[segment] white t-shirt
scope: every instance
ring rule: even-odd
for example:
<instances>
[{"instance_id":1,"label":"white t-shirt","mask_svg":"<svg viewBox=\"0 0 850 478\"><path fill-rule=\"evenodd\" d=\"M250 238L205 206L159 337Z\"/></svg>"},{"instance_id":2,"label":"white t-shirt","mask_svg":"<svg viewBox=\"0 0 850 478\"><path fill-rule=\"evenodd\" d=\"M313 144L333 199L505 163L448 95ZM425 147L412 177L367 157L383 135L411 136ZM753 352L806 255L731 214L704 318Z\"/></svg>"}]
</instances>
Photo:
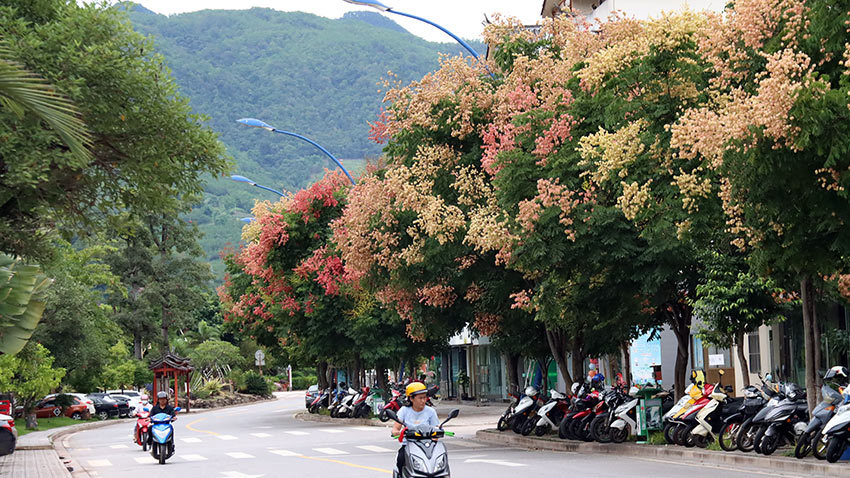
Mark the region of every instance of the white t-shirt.
<instances>
[{"instance_id":1,"label":"white t-shirt","mask_svg":"<svg viewBox=\"0 0 850 478\"><path fill-rule=\"evenodd\" d=\"M408 427L412 427L417 425L428 424L436 427L440 425L439 420L434 408L426 406L419 412L414 411L412 407L405 406L400 409L397 415L400 421L401 421ZM403 445L407 443L405 438L402 443Z\"/></svg>"}]
</instances>

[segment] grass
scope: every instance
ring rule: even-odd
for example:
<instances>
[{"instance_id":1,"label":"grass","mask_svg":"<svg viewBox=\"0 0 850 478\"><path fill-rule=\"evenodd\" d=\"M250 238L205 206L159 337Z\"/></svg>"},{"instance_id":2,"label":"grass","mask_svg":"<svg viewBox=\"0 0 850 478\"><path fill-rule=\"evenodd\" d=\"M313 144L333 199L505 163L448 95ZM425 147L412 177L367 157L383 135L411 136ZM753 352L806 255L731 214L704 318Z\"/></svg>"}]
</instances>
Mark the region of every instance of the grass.
<instances>
[{"instance_id":1,"label":"grass","mask_svg":"<svg viewBox=\"0 0 850 478\"><path fill-rule=\"evenodd\" d=\"M30 430L25 427L25 418L16 419L16 426L19 437L35 431L41 431L83 423L94 421L99 421L96 417L89 420L75 420L71 418L62 416L64 417L46 418L37 419L38 424L38 428L34 430Z\"/></svg>"}]
</instances>

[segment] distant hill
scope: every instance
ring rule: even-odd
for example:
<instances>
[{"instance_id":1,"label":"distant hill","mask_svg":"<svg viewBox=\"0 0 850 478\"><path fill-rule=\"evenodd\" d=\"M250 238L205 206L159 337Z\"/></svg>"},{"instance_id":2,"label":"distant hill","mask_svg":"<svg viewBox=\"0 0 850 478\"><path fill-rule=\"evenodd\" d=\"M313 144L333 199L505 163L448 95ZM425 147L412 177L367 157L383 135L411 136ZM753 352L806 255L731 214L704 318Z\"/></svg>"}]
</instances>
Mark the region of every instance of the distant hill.
<instances>
[{"instance_id":1,"label":"distant hill","mask_svg":"<svg viewBox=\"0 0 850 478\"><path fill-rule=\"evenodd\" d=\"M311 138L329 150L351 170L362 169L365 158L377 158L382 148L368 140L368 121L374 121L381 108L378 82L391 70L405 84L437 68L439 53L458 54L463 50L454 43L431 43L411 34L392 21L374 12L352 12L339 19L329 19L310 14L257 8L231 11L211 10L167 16L154 13L140 5L125 3L118 7L126 10L134 29L152 37L176 79L182 95L188 97L195 112L209 116L209 122L237 163L236 172L273 188L292 190L307 186L321 176L323 169L335 167L331 161L308 143L289 137L239 125L234 120L246 117L259 118L281 129L292 131ZM205 232L202 244L219 276L223 270L217 254L228 242L238 244L242 223L238 219L249 215L254 199L277 199L272 193L216 177L208 182L206 198L189 217ZM472 42L477 51L485 52L483 44Z\"/></svg>"}]
</instances>

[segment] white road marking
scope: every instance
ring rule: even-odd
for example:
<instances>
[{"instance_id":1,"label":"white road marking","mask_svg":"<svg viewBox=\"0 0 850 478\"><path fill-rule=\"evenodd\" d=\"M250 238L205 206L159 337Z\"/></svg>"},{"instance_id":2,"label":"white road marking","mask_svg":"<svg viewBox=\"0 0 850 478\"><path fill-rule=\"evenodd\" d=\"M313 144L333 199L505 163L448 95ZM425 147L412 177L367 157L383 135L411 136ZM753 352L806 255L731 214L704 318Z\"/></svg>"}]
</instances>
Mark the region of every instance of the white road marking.
<instances>
[{"instance_id":1,"label":"white road marking","mask_svg":"<svg viewBox=\"0 0 850 478\"><path fill-rule=\"evenodd\" d=\"M138 457L134 458L135 461L140 464L158 463L158 460L155 459L151 456L145 456L143 457Z\"/></svg>"},{"instance_id":2,"label":"white road marking","mask_svg":"<svg viewBox=\"0 0 850 478\"><path fill-rule=\"evenodd\" d=\"M202 441L200 438L193 437L190 437L186 438L180 438L180 440L186 443L198 443Z\"/></svg>"},{"instance_id":3,"label":"white road marking","mask_svg":"<svg viewBox=\"0 0 850 478\"><path fill-rule=\"evenodd\" d=\"M474 448L479 448L486 447L486 445L460 440L451 440L446 443L450 444L463 447Z\"/></svg>"},{"instance_id":4,"label":"white road marking","mask_svg":"<svg viewBox=\"0 0 850 478\"><path fill-rule=\"evenodd\" d=\"M364 431L369 431L382 430L382 427L364 426L356 426L351 428Z\"/></svg>"},{"instance_id":5,"label":"white road marking","mask_svg":"<svg viewBox=\"0 0 850 478\"><path fill-rule=\"evenodd\" d=\"M254 456L246 453L240 452L230 452L225 454L235 459L243 459L254 458Z\"/></svg>"},{"instance_id":6,"label":"white road marking","mask_svg":"<svg viewBox=\"0 0 850 478\"><path fill-rule=\"evenodd\" d=\"M270 429L273 427L269 426L258 426L253 428L260 429Z\"/></svg>"},{"instance_id":7,"label":"white road marking","mask_svg":"<svg viewBox=\"0 0 850 478\"><path fill-rule=\"evenodd\" d=\"M388 449L383 447L370 445L366 445L362 446L357 446L357 448L377 453L388 452L392 452L395 450Z\"/></svg>"},{"instance_id":8,"label":"white road marking","mask_svg":"<svg viewBox=\"0 0 850 478\"><path fill-rule=\"evenodd\" d=\"M207 458L203 456L195 454L186 454L182 455L177 455L184 460L189 461L203 461L207 460Z\"/></svg>"},{"instance_id":9,"label":"white road marking","mask_svg":"<svg viewBox=\"0 0 850 478\"><path fill-rule=\"evenodd\" d=\"M336 433L344 433L344 430L335 429L331 428L319 428L318 431L335 434Z\"/></svg>"},{"instance_id":10,"label":"white road marking","mask_svg":"<svg viewBox=\"0 0 850 478\"><path fill-rule=\"evenodd\" d=\"M267 438L272 436L272 435L265 433L251 433L251 435L256 437L259 438Z\"/></svg>"},{"instance_id":11,"label":"white road marking","mask_svg":"<svg viewBox=\"0 0 850 478\"><path fill-rule=\"evenodd\" d=\"M254 475L250 475L246 474L236 471L227 471L225 472L221 472L222 475L229 478L259 478L265 476L264 474Z\"/></svg>"},{"instance_id":12,"label":"white road marking","mask_svg":"<svg viewBox=\"0 0 850 478\"><path fill-rule=\"evenodd\" d=\"M285 433L298 436L308 435L309 434L308 432L298 431L285 431Z\"/></svg>"},{"instance_id":13,"label":"white road marking","mask_svg":"<svg viewBox=\"0 0 850 478\"><path fill-rule=\"evenodd\" d=\"M514 467L519 467L526 466L528 465L499 460L481 459L468 459L463 462L466 463L485 463L503 466Z\"/></svg>"},{"instance_id":14,"label":"white road marking","mask_svg":"<svg viewBox=\"0 0 850 478\"><path fill-rule=\"evenodd\" d=\"M114 445L110 445L109 448L114 449L124 449L128 448L128 446L123 444L118 444Z\"/></svg>"},{"instance_id":15,"label":"white road marking","mask_svg":"<svg viewBox=\"0 0 850 478\"><path fill-rule=\"evenodd\" d=\"M223 440L237 440L238 438L234 436L230 435L216 435L216 438Z\"/></svg>"},{"instance_id":16,"label":"white road marking","mask_svg":"<svg viewBox=\"0 0 850 478\"><path fill-rule=\"evenodd\" d=\"M109 460L105 459L100 459L102 460L89 460L88 462L90 466L95 467L103 467L112 466L112 464Z\"/></svg>"},{"instance_id":17,"label":"white road marking","mask_svg":"<svg viewBox=\"0 0 850 478\"><path fill-rule=\"evenodd\" d=\"M282 456L301 456L301 454L287 450L269 450L270 453L276 454Z\"/></svg>"},{"instance_id":18,"label":"white road marking","mask_svg":"<svg viewBox=\"0 0 850 478\"><path fill-rule=\"evenodd\" d=\"M324 454L331 455L344 455L349 453L347 452L333 448L313 448L313 450Z\"/></svg>"}]
</instances>

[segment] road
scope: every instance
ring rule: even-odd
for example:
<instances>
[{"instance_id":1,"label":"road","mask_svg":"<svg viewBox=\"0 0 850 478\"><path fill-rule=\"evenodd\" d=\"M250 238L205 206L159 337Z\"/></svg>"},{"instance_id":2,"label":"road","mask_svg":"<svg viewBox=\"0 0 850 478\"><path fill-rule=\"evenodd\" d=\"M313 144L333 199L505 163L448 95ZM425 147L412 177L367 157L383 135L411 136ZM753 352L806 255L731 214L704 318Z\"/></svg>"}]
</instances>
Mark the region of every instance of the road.
<instances>
[{"instance_id":1,"label":"road","mask_svg":"<svg viewBox=\"0 0 850 478\"><path fill-rule=\"evenodd\" d=\"M303 393L291 393L275 401L182 416L175 423L176 453L163 467L131 441L134 420L123 420L111 426L80 432L64 438L63 443L70 455L75 477L120 478L149 478L155 476L190 478L251 478L290 476L301 478L325 477L343 474L348 478L390 476L399 444L389 438L389 428L308 422L295 419L294 414L304 409ZM545 477L561 477L566 476L679 478L707 472L716 476L750 478L762 476L791 477L798 475L723 466L703 466L681 462L610 455L596 456L586 454L531 451L486 445L472 440L476 426L456 427L457 436L445 439L453 476L515 477L518 471L524 476Z\"/></svg>"}]
</instances>

